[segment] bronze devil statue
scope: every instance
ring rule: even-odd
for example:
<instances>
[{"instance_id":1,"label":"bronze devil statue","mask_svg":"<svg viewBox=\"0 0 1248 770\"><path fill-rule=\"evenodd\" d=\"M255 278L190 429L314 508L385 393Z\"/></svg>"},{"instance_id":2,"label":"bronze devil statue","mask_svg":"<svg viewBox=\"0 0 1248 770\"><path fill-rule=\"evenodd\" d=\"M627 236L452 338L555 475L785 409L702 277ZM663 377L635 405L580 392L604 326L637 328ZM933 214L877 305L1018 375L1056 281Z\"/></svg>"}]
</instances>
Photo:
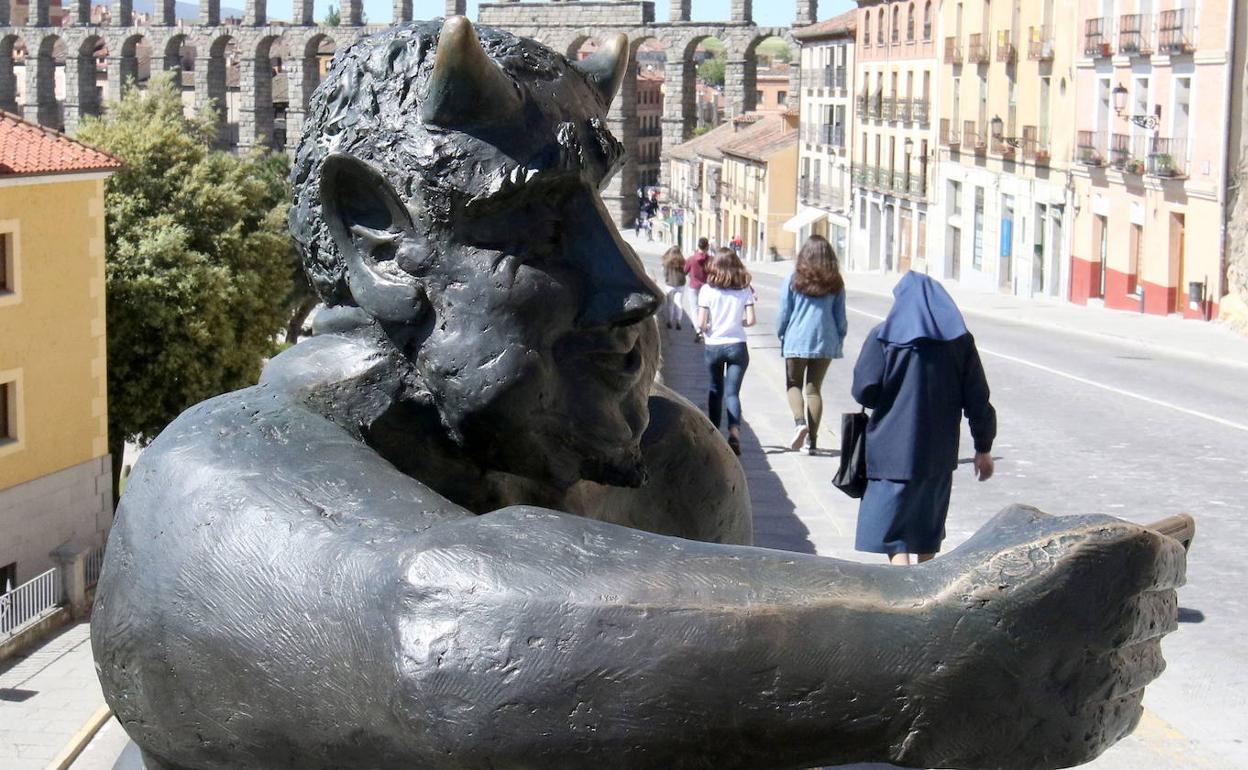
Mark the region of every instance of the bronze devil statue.
<instances>
[{"instance_id":1,"label":"bronze devil statue","mask_svg":"<svg viewBox=\"0 0 1248 770\"><path fill-rule=\"evenodd\" d=\"M1175 539L1102 515L1057 518L1017 505L1004 511L961 547L930 564L901 569L753 548L746 481L737 460L696 408L656 383L658 291L612 224L599 194L624 155L604 118L630 63L623 36L577 64L537 43L456 17L384 30L340 52L312 101L294 165L291 228L325 304L313 336L271 360L258 385L203 402L180 416L147 448L130 478L109 543L92 622L92 641L105 696L150 770L390 768L792 768L875 760L917 767L1049 769L1087 761L1134 728L1144 688L1163 668L1159 639L1174 628L1186 553Z\"/></svg>"}]
</instances>

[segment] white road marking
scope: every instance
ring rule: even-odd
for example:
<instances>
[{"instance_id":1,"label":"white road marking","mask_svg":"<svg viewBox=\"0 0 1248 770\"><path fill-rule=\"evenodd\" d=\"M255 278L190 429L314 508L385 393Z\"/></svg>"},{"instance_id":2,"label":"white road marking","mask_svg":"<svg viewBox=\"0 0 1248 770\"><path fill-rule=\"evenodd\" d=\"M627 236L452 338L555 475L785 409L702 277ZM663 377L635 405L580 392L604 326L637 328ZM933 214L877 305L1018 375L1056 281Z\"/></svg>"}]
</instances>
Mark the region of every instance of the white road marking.
<instances>
[{"instance_id":1,"label":"white road marking","mask_svg":"<svg viewBox=\"0 0 1248 770\"><path fill-rule=\"evenodd\" d=\"M1181 406L1141 394L1092 380L1014 356L979 347L980 353L991 355L1021 365L1029 367L1076 382L1158 406L1244 432L1248 432L1248 425L1238 423L1213 415ZM850 307L849 311L880 321L884 320L883 316Z\"/></svg>"}]
</instances>

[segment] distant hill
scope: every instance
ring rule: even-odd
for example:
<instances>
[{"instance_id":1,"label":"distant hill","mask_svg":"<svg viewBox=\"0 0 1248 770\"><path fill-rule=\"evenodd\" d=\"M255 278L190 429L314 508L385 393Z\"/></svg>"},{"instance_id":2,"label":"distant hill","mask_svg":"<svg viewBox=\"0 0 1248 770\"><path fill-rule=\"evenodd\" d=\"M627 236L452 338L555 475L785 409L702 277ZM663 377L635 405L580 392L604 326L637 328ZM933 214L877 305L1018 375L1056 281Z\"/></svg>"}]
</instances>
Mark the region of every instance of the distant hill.
<instances>
[{"instance_id":1,"label":"distant hill","mask_svg":"<svg viewBox=\"0 0 1248 770\"><path fill-rule=\"evenodd\" d=\"M187 22L198 22L200 11L197 3L176 2L176 17ZM155 0L133 0L133 12L155 14ZM238 8L229 8L222 6L220 10L220 17L224 19L231 16L242 18L244 11Z\"/></svg>"}]
</instances>

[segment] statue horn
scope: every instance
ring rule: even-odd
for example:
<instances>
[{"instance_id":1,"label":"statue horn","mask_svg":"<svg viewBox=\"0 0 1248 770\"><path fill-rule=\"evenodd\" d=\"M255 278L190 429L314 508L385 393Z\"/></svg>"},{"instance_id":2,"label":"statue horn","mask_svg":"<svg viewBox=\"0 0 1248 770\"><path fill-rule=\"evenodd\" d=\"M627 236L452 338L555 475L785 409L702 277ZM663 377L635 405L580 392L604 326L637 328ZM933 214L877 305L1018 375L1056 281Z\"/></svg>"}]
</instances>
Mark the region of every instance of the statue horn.
<instances>
[{"instance_id":1,"label":"statue horn","mask_svg":"<svg viewBox=\"0 0 1248 770\"><path fill-rule=\"evenodd\" d=\"M582 61L574 62L573 66L584 74L593 83L603 96L605 102L609 106L617 94L629 63L629 49L627 36L621 33L616 35L606 43L593 55Z\"/></svg>"},{"instance_id":2,"label":"statue horn","mask_svg":"<svg viewBox=\"0 0 1248 770\"><path fill-rule=\"evenodd\" d=\"M517 85L485 52L470 21L465 16L452 16L445 20L439 36L434 64L420 116L427 123L448 128L502 122L519 112L522 102Z\"/></svg>"}]
</instances>

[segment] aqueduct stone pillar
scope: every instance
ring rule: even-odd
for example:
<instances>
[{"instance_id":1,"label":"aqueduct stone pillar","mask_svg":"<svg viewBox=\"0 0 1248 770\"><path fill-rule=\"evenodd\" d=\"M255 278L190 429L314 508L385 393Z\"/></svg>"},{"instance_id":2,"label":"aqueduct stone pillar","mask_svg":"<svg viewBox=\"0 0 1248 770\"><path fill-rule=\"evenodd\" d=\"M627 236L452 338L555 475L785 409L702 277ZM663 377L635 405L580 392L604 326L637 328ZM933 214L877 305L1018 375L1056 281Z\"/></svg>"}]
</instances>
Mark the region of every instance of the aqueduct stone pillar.
<instances>
[{"instance_id":1,"label":"aqueduct stone pillar","mask_svg":"<svg viewBox=\"0 0 1248 770\"><path fill-rule=\"evenodd\" d=\"M66 57L64 72L65 93L63 107L64 128L67 133L72 133L76 131L82 110L82 90L81 83L83 72L81 62L84 57L80 52L77 56L71 55ZM92 69L89 73L94 74Z\"/></svg>"},{"instance_id":2,"label":"aqueduct stone pillar","mask_svg":"<svg viewBox=\"0 0 1248 770\"><path fill-rule=\"evenodd\" d=\"M683 143L691 134L696 95L695 91L694 68L691 61L684 61L682 57L670 56L665 64L664 103L661 120L662 146L665 154L677 145ZM669 185L670 164L661 160L660 176L662 185Z\"/></svg>"},{"instance_id":3,"label":"aqueduct stone pillar","mask_svg":"<svg viewBox=\"0 0 1248 770\"><path fill-rule=\"evenodd\" d=\"M753 21L752 12L752 0L732 0L731 7L731 21L738 23L749 23Z\"/></svg>"},{"instance_id":4,"label":"aqueduct stone pillar","mask_svg":"<svg viewBox=\"0 0 1248 770\"><path fill-rule=\"evenodd\" d=\"M199 6L200 10L199 19L201 25L210 26L218 26L220 23L220 0L200 0ZM197 68L197 76L202 71Z\"/></svg>"},{"instance_id":5,"label":"aqueduct stone pillar","mask_svg":"<svg viewBox=\"0 0 1248 770\"><path fill-rule=\"evenodd\" d=\"M156 19L155 23L160 26L177 26L178 22L176 12L176 0L159 0L159 4L155 15Z\"/></svg>"},{"instance_id":6,"label":"aqueduct stone pillar","mask_svg":"<svg viewBox=\"0 0 1248 770\"><path fill-rule=\"evenodd\" d=\"M638 149L636 107L636 91L637 69L635 62L630 64L621 84L619 92L613 102L607 116L607 126L611 133L616 136L625 148L625 161L604 192L603 199L609 213L619 225L631 224L638 214L638 202L636 194L638 177L636 154Z\"/></svg>"},{"instance_id":7,"label":"aqueduct stone pillar","mask_svg":"<svg viewBox=\"0 0 1248 770\"><path fill-rule=\"evenodd\" d=\"M794 25L799 26L811 24L817 20L818 12L818 0L797 0L796 11Z\"/></svg>"},{"instance_id":8,"label":"aqueduct stone pillar","mask_svg":"<svg viewBox=\"0 0 1248 770\"><path fill-rule=\"evenodd\" d=\"M112 12L111 25L117 27L128 27L133 26L134 21L133 14L133 4L132 0L114 0L112 7Z\"/></svg>"},{"instance_id":9,"label":"aqueduct stone pillar","mask_svg":"<svg viewBox=\"0 0 1248 770\"><path fill-rule=\"evenodd\" d=\"M301 136L306 113L306 107L310 94L307 88L307 69L310 65L314 73L317 66L316 57L297 56L289 49L283 65L286 73L288 99L286 113L286 152L293 157Z\"/></svg>"},{"instance_id":10,"label":"aqueduct stone pillar","mask_svg":"<svg viewBox=\"0 0 1248 770\"><path fill-rule=\"evenodd\" d=\"M11 23L11 5L13 0L0 0L0 26L9 26Z\"/></svg>"},{"instance_id":11,"label":"aqueduct stone pillar","mask_svg":"<svg viewBox=\"0 0 1248 770\"><path fill-rule=\"evenodd\" d=\"M71 7L72 24L75 26L86 26L91 25L92 21L91 16L91 4L90 0L73 0ZM0 0L1 3L5 0Z\"/></svg>"},{"instance_id":12,"label":"aqueduct stone pillar","mask_svg":"<svg viewBox=\"0 0 1248 770\"><path fill-rule=\"evenodd\" d=\"M410 22L413 17L413 4L412 0L392 0L392 23L399 24Z\"/></svg>"},{"instance_id":13,"label":"aqueduct stone pillar","mask_svg":"<svg viewBox=\"0 0 1248 770\"><path fill-rule=\"evenodd\" d=\"M341 20L341 25L356 27L361 26L363 17L362 0L343 0L340 8Z\"/></svg>"},{"instance_id":14,"label":"aqueduct stone pillar","mask_svg":"<svg viewBox=\"0 0 1248 770\"><path fill-rule=\"evenodd\" d=\"M267 13L266 0L245 0L245 4L243 26L264 26L267 22Z\"/></svg>"},{"instance_id":15,"label":"aqueduct stone pillar","mask_svg":"<svg viewBox=\"0 0 1248 770\"><path fill-rule=\"evenodd\" d=\"M692 0L670 0L670 11L669 15L670 21L675 22L689 21L691 18L691 6Z\"/></svg>"},{"instance_id":16,"label":"aqueduct stone pillar","mask_svg":"<svg viewBox=\"0 0 1248 770\"><path fill-rule=\"evenodd\" d=\"M749 62L744 59L729 59L725 64L725 84L724 88L726 117L732 118L754 109L756 101L755 96L756 71L749 66Z\"/></svg>"},{"instance_id":17,"label":"aqueduct stone pillar","mask_svg":"<svg viewBox=\"0 0 1248 770\"><path fill-rule=\"evenodd\" d=\"M446 0L445 7L445 16L458 15L464 15L466 12L466 0Z\"/></svg>"},{"instance_id":18,"label":"aqueduct stone pillar","mask_svg":"<svg viewBox=\"0 0 1248 770\"><path fill-rule=\"evenodd\" d=\"M50 51L41 51L36 55L33 50L28 55L25 63L26 69L26 103L24 107L24 117L28 120L53 129L61 129L61 120L55 94L55 64Z\"/></svg>"},{"instance_id":19,"label":"aqueduct stone pillar","mask_svg":"<svg viewBox=\"0 0 1248 770\"><path fill-rule=\"evenodd\" d=\"M258 146L267 146L272 139L274 127L274 110L272 102L272 69L269 57L249 57L241 58L239 66L240 93L243 98L239 120L239 135L238 144L240 151L247 151Z\"/></svg>"},{"instance_id":20,"label":"aqueduct stone pillar","mask_svg":"<svg viewBox=\"0 0 1248 770\"><path fill-rule=\"evenodd\" d=\"M293 10L293 17L295 25L308 26L314 26L315 24L313 0L295 0Z\"/></svg>"},{"instance_id":21,"label":"aqueduct stone pillar","mask_svg":"<svg viewBox=\"0 0 1248 770\"><path fill-rule=\"evenodd\" d=\"M15 114L20 114L21 111L17 102L16 73L13 64L13 59L9 52L0 50L0 109ZM0 0L0 2L7 2L7 0Z\"/></svg>"},{"instance_id":22,"label":"aqueduct stone pillar","mask_svg":"<svg viewBox=\"0 0 1248 770\"><path fill-rule=\"evenodd\" d=\"M34 11L29 22L36 26L43 27L49 26L50 8L50 0L32 0Z\"/></svg>"}]
</instances>

